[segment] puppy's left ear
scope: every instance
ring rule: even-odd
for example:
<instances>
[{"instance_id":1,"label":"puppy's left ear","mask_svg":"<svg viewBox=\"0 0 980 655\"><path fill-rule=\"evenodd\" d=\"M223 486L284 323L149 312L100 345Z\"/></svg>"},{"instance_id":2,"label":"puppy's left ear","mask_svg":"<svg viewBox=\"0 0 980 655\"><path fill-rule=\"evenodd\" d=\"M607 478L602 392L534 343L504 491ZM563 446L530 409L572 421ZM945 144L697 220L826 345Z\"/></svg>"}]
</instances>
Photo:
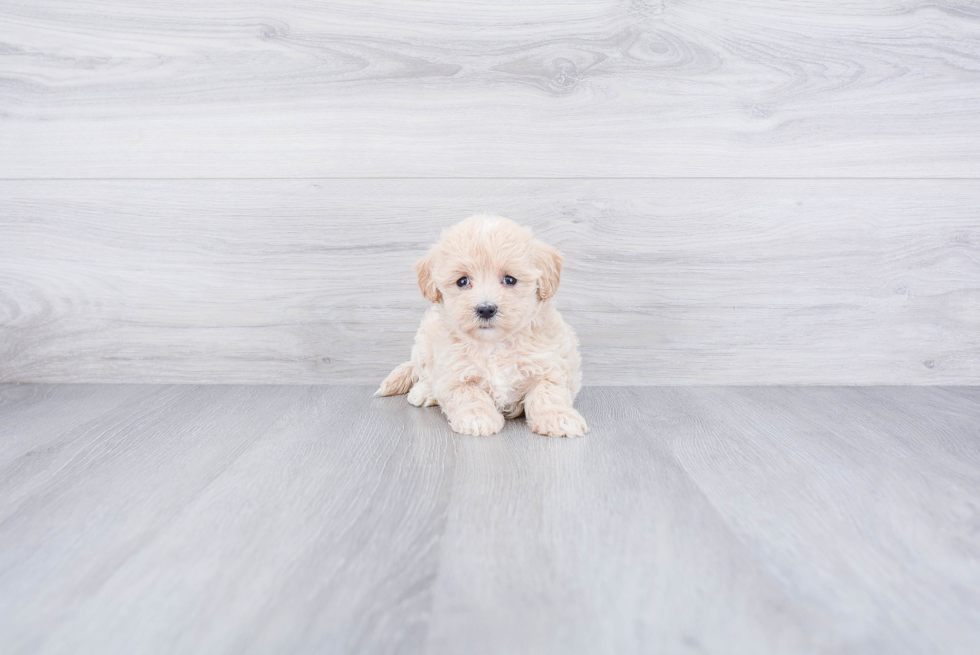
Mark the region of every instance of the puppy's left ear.
<instances>
[{"instance_id":1,"label":"puppy's left ear","mask_svg":"<svg viewBox=\"0 0 980 655\"><path fill-rule=\"evenodd\" d=\"M561 253L553 247L539 240L535 239L531 242L535 250L535 266L543 272L538 282L537 296L543 301L553 297L557 291L559 285L564 259Z\"/></svg>"}]
</instances>

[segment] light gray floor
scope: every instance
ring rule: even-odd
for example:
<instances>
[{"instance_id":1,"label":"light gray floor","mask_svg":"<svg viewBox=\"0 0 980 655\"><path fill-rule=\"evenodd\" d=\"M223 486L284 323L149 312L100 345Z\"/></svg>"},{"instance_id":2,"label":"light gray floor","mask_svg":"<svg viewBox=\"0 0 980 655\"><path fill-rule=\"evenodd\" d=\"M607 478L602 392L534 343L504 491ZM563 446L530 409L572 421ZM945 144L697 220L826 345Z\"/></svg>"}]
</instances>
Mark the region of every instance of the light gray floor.
<instances>
[{"instance_id":1,"label":"light gray floor","mask_svg":"<svg viewBox=\"0 0 980 655\"><path fill-rule=\"evenodd\" d=\"M454 436L438 410L410 408L402 398L374 399L368 387L0 385L0 642L5 653L382 653L798 653L974 653L980 651L980 388L587 388L577 404L594 429L584 440L554 440L530 434L520 419L492 439Z\"/></svg>"}]
</instances>

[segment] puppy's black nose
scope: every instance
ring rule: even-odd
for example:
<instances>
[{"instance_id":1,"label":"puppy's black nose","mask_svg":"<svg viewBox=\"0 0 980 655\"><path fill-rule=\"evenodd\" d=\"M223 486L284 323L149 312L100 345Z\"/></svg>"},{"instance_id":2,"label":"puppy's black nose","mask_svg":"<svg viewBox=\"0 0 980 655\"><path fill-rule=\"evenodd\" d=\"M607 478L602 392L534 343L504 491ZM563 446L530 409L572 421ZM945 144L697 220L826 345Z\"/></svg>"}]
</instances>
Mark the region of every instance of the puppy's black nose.
<instances>
[{"instance_id":1,"label":"puppy's black nose","mask_svg":"<svg viewBox=\"0 0 980 655\"><path fill-rule=\"evenodd\" d=\"M496 305L492 304L485 304L478 306L475 310L478 315L481 319L488 320L492 318L496 314L498 309Z\"/></svg>"}]
</instances>

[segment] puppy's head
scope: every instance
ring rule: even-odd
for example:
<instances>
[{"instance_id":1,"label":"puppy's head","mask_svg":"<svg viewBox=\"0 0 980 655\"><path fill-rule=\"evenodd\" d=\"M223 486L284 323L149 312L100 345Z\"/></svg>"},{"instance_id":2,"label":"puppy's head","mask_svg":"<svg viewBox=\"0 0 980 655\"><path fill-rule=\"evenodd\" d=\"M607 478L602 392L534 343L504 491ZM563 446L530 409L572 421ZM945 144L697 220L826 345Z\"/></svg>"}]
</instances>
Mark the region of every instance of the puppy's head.
<instances>
[{"instance_id":1,"label":"puppy's head","mask_svg":"<svg viewBox=\"0 0 980 655\"><path fill-rule=\"evenodd\" d=\"M522 327L531 319L541 303L551 298L557 291L563 263L562 255L549 245L532 238L531 232L508 219L486 214L480 214L467 219L444 232L441 238L416 265L420 290L428 300L443 304L458 333L480 341L495 341L503 338Z\"/></svg>"}]
</instances>

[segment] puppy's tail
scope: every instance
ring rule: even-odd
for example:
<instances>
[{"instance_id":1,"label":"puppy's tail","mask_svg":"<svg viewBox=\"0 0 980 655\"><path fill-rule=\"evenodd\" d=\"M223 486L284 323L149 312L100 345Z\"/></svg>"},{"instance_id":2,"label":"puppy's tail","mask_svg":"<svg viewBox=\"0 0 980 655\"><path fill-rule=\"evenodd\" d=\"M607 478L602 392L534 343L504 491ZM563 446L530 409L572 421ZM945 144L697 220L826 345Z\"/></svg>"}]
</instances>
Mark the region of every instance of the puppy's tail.
<instances>
[{"instance_id":1,"label":"puppy's tail","mask_svg":"<svg viewBox=\"0 0 980 655\"><path fill-rule=\"evenodd\" d=\"M415 372L413 363L410 361L397 366L387 377L376 392L375 395L380 396L387 396L406 394L419 379Z\"/></svg>"}]
</instances>

